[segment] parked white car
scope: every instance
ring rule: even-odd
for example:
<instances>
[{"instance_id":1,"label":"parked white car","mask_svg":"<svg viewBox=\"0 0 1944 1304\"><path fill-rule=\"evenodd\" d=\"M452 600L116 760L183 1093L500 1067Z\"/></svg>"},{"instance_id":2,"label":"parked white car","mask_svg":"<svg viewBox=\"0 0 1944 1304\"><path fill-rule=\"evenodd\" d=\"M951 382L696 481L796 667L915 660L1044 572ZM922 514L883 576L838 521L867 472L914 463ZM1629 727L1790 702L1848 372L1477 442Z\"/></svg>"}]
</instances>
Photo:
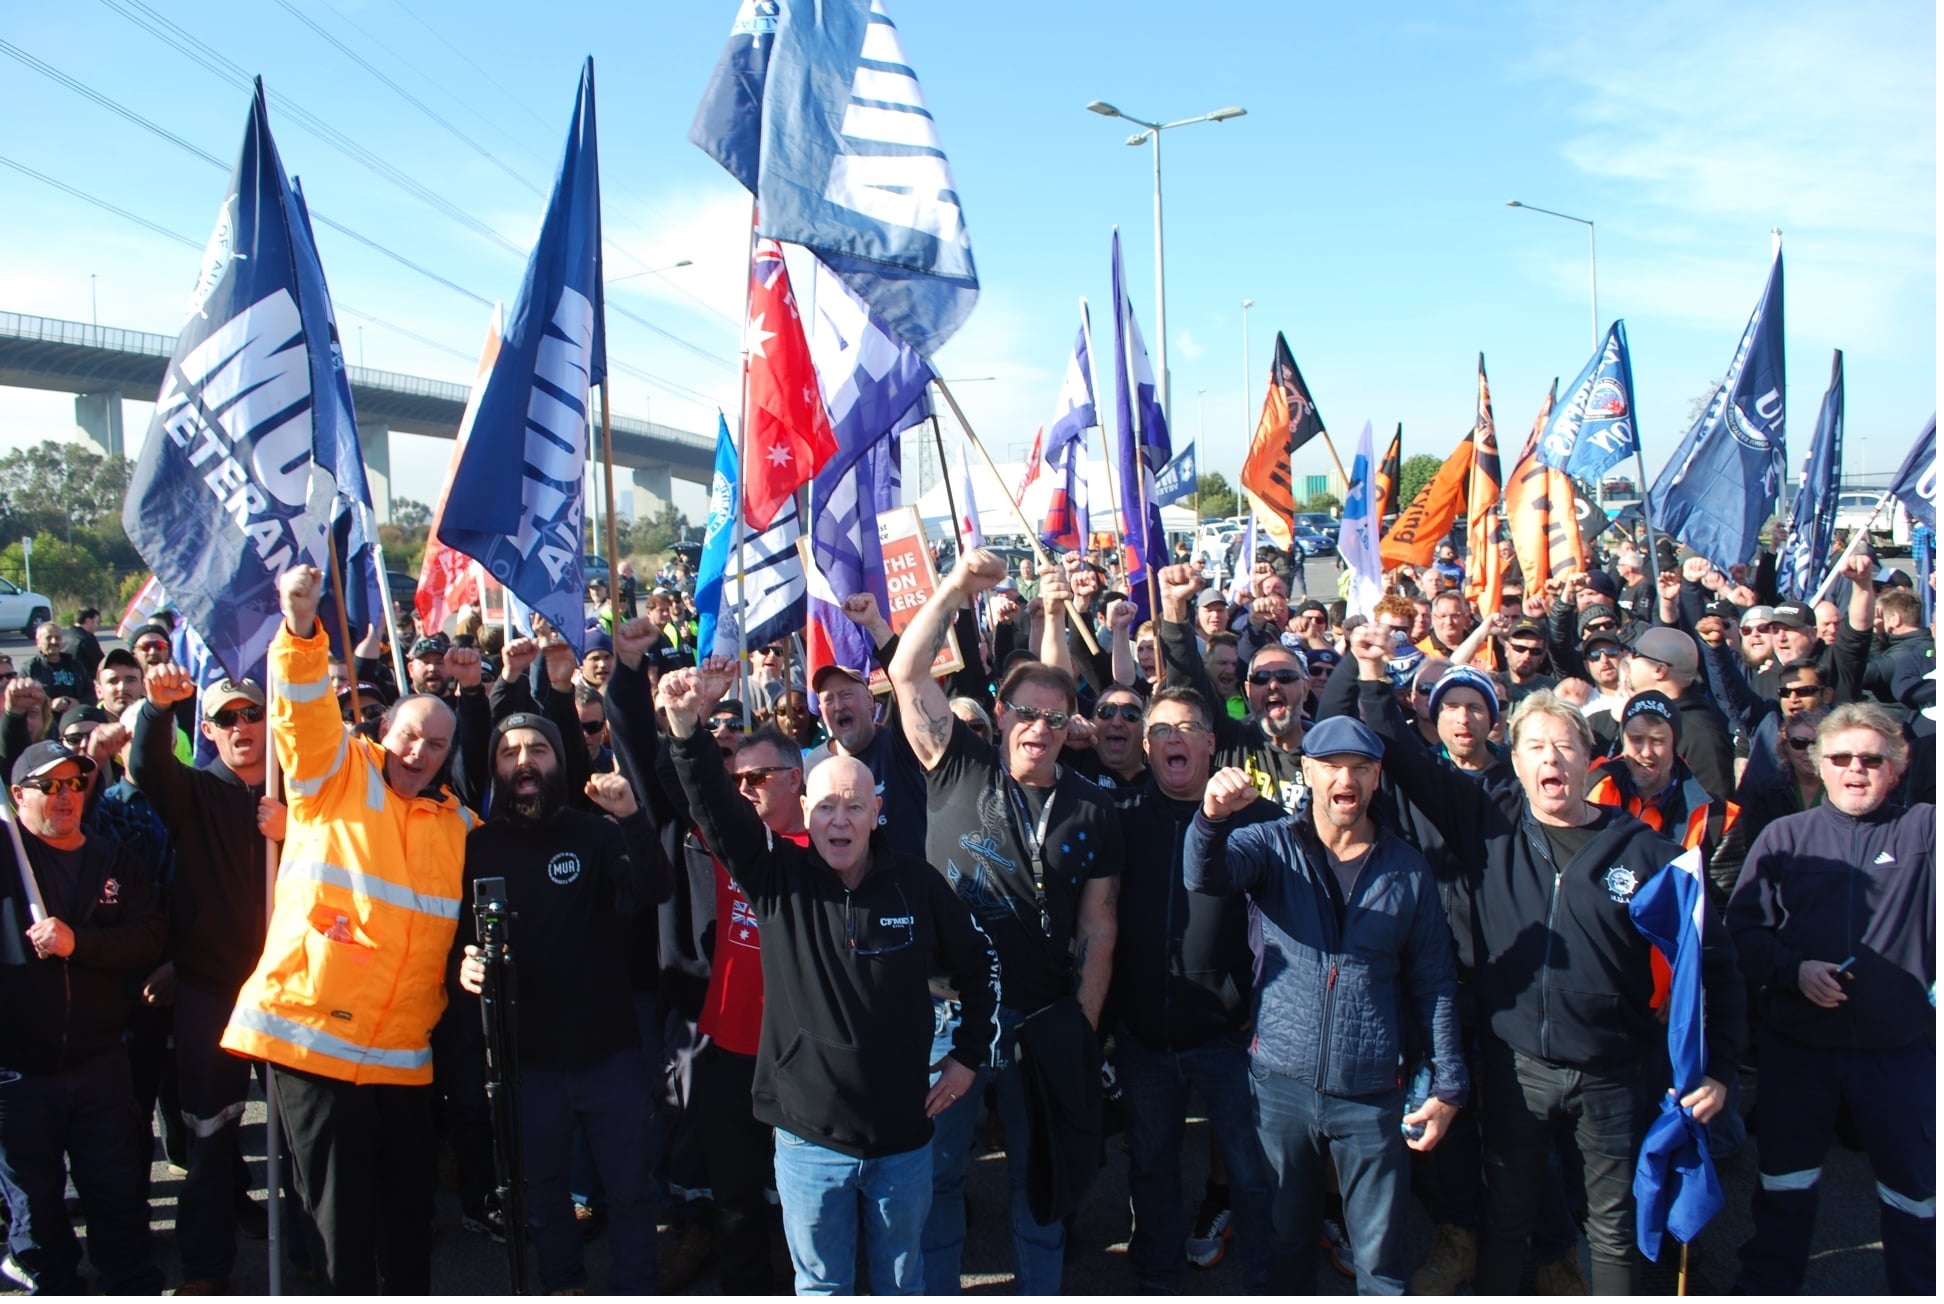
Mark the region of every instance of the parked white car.
<instances>
[{"instance_id":1,"label":"parked white car","mask_svg":"<svg viewBox=\"0 0 1944 1304\"><path fill-rule=\"evenodd\" d=\"M30 638L36 626L52 618L53 607L49 598L44 595L27 591L5 578L0 578L0 629L18 630Z\"/></svg>"}]
</instances>

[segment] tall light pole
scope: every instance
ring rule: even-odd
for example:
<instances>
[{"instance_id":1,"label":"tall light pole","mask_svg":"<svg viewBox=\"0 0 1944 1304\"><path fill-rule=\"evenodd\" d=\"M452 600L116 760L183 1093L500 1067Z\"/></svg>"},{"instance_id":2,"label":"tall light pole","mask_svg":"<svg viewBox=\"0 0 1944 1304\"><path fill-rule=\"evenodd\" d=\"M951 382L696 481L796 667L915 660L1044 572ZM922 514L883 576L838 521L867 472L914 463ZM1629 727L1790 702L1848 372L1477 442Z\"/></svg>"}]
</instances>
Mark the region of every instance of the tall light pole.
<instances>
[{"instance_id":1,"label":"tall light pole","mask_svg":"<svg viewBox=\"0 0 1944 1304\"><path fill-rule=\"evenodd\" d=\"M1249 339L1248 313L1253 304L1251 297L1241 301L1242 317L1244 384L1242 395L1242 411L1245 423L1244 440L1244 460L1246 460L1254 428L1248 423L1249 394L1253 379Z\"/></svg>"},{"instance_id":2,"label":"tall light pole","mask_svg":"<svg viewBox=\"0 0 1944 1304\"><path fill-rule=\"evenodd\" d=\"M1595 351L1599 349L1601 341L1597 289L1597 253L1594 221L1523 203L1515 199L1507 202L1507 206L1547 215L1583 225L1588 229L1592 343Z\"/></svg>"},{"instance_id":3,"label":"tall light pole","mask_svg":"<svg viewBox=\"0 0 1944 1304\"><path fill-rule=\"evenodd\" d=\"M1206 122L1221 122L1247 115L1242 106L1229 106L1203 115L1170 122L1150 122L1124 113L1111 104L1097 100L1085 106L1090 112L1130 122L1145 129L1128 137L1126 143L1131 146L1153 143L1153 197L1155 228L1156 304L1155 320L1157 381L1163 413L1172 428L1171 387L1167 363L1167 348L1161 154L1161 133L1166 130Z\"/></svg>"},{"instance_id":4,"label":"tall light pole","mask_svg":"<svg viewBox=\"0 0 1944 1304\"><path fill-rule=\"evenodd\" d=\"M616 277L608 278L603 284L612 285L645 276L658 275L669 271L692 266L694 261L686 258L664 266L646 269Z\"/></svg>"}]
</instances>

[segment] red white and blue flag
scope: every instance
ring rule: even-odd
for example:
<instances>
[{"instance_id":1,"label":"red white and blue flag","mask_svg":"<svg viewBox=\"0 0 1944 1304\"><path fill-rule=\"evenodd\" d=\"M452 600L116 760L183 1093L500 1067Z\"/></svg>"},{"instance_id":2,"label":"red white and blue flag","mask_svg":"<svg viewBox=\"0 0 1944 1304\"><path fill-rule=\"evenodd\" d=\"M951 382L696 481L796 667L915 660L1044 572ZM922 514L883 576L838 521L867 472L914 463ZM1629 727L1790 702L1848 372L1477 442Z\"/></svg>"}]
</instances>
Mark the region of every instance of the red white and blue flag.
<instances>
[{"instance_id":1,"label":"red white and blue flag","mask_svg":"<svg viewBox=\"0 0 1944 1304\"><path fill-rule=\"evenodd\" d=\"M961 546L966 550L981 548L984 543L967 449L969 439L959 444L956 463L958 523Z\"/></svg>"},{"instance_id":2,"label":"red white and blue flag","mask_svg":"<svg viewBox=\"0 0 1944 1304\"><path fill-rule=\"evenodd\" d=\"M1089 430L1099 425L1092 379L1086 302L1081 300L1082 323L1065 370L1053 420L1044 440L1038 468L1028 478L1045 485L1029 512L1038 511L1040 536L1044 546L1057 551L1084 550L1089 527L1087 495L1087 447Z\"/></svg>"}]
</instances>

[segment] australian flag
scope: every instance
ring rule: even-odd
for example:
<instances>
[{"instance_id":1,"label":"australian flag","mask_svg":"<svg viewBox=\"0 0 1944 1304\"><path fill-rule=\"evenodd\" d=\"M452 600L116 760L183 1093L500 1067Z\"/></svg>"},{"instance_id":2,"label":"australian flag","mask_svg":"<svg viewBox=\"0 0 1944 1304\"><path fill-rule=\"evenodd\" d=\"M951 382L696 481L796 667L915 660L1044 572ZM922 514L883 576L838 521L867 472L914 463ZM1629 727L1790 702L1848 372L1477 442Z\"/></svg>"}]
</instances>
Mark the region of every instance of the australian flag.
<instances>
[{"instance_id":1,"label":"australian flag","mask_svg":"<svg viewBox=\"0 0 1944 1304\"><path fill-rule=\"evenodd\" d=\"M495 365L486 379L469 439L453 472L438 539L477 560L520 601L544 617L579 651L584 629L583 486L588 447L590 389L606 380L601 218L593 61L585 62L570 132L543 223L523 284L511 308Z\"/></svg>"},{"instance_id":2,"label":"australian flag","mask_svg":"<svg viewBox=\"0 0 1944 1304\"><path fill-rule=\"evenodd\" d=\"M1119 507L1126 560L1125 579L1131 599L1147 618L1147 578L1168 562L1166 544L1153 487L1154 476L1172 460L1170 436L1146 350L1125 291L1118 229L1112 238L1112 285L1115 314L1115 383L1117 402L1117 430L1113 454L1119 465Z\"/></svg>"},{"instance_id":3,"label":"australian flag","mask_svg":"<svg viewBox=\"0 0 1944 1304\"><path fill-rule=\"evenodd\" d=\"M1834 352L1831 381L1820 410L1817 427L1803 467L1802 477L1787 520L1787 539L1777 565L1777 586L1785 595L1800 601L1810 601L1816 593L1833 544L1836 498L1841 470L1845 396L1842 352Z\"/></svg>"},{"instance_id":4,"label":"australian flag","mask_svg":"<svg viewBox=\"0 0 1944 1304\"><path fill-rule=\"evenodd\" d=\"M978 281L959 199L936 126L883 0L744 0L688 136L758 197L761 235L810 248L867 302L873 315L923 357L933 356L962 324L977 301Z\"/></svg>"},{"instance_id":5,"label":"australian flag","mask_svg":"<svg viewBox=\"0 0 1944 1304\"><path fill-rule=\"evenodd\" d=\"M1666 958L1672 973L1666 1008L1668 1049L1673 1071L1673 1093L1662 1098L1659 1116L1650 1124L1637 1161L1634 1189L1637 1206L1637 1243L1648 1259L1658 1261L1663 1230L1682 1243L1691 1243L1724 1203L1710 1154L1707 1127L1677 1102L1700 1086L1707 1069L1702 976L1704 912L1707 908L1700 849L1686 850L1633 895L1628 907L1636 929Z\"/></svg>"},{"instance_id":6,"label":"australian flag","mask_svg":"<svg viewBox=\"0 0 1944 1304\"><path fill-rule=\"evenodd\" d=\"M1555 406L1539 443L1539 461L1576 479L1596 483L1602 473L1625 458L1634 455L1637 445L1630 357L1623 322L1616 319L1601 346L1577 378L1564 401Z\"/></svg>"},{"instance_id":7,"label":"australian flag","mask_svg":"<svg viewBox=\"0 0 1944 1304\"><path fill-rule=\"evenodd\" d=\"M1751 317L1726 377L1653 486L1649 506L1653 524L1725 570L1753 556L1758 532L1773 510L1785 468L1785 364L1783 334L1783 260L1778 244L1765 290Z\"/></svg>"},{"instance_id":8,"label":"australian flag","mask_svg":"<svg viewBox=\"0 0 1944 1304\"><path fill-rule=\"evenodd\" d=\"M355 550L352 592L367 592L371 513L355 420L321 264L297 192L287 179L269 129L264 92L258 81L238 162L222 204L124 504L123 527L140 554L229 676L261 679L267 649L280 618L276 579L299 563L329 570L326 531L342 523L341 543Z\"/></svg>"}]
</instances>

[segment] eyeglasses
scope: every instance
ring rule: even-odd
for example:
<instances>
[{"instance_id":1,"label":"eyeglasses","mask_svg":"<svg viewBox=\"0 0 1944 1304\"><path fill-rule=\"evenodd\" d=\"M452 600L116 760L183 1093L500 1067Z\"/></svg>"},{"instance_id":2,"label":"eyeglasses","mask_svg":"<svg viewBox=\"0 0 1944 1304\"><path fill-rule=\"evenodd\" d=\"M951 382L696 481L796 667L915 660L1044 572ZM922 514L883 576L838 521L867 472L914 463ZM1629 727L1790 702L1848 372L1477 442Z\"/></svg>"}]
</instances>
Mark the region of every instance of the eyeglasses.
<instances>
[{"instance_id":1,"label":"eyeglasses","mask_svg":"<svg viewBox=\"0 0 1944 1304\"><path fill-rule=\"evenodd\" d=\"M1094 710L1094 718L1100 721L1123 720L1130 723L1138 722L1143 714L1141 706L1134 703L1099 703Z\"/></svg>"},{"instance_id":2,"label":"eyeglasses","mask_svg":"<svg viewBox=\"0 0 1944 1304\"><path fill-rule=\"evenodd\" d=\"M789 771L795 767L783 766L769 766L736 772L733 776L738 786L755 789L761 789L775 776Z\"/></svg>"},{"instance_id":3,"label":"eyeglasses","mask_svg":"<svg viewBox=\"0 0 1944 1304\"><path fill-rule=\"evenodd\" d=\"M1865 771L1874 771L1883 767L1890 758L1884 754L1840 752L1825 755L1822 760L1840 771L1851 769L1854 763L1860 762Z\"/></svg>"},{"instance_id":4,"label":"eyeglasses","mask_svg":"<svg viewBox=\"0 0 1944 1304\"><path fill-rule=\"evenodd\" d=\"M93 728L68 731L62 734L61 741L70 747L78 750L86 742Z\"/></svg>"},{"instance_id":5,"label":"eyeglasses","mask_svg":"<svg viewBox=\"0 0 1944 1304\"><path fill-rule=\"evenodd\" d=\"M1741 630L1744 635L1768 635L1772 633L1775 627L1771 624L1766 622L1751 624L1745 624L1741 626Z\"/></svg>"},{"instance_id":6,"label":"eyeglasses","mask_svg":"<svg viewBox=\"0 0 1944 1304\"><path fill-rule=\"evenodd\" d=\"M1591 662L1621 657L1627 655L1625 650L1617 647L1605 646L1587 651L1583 654L1584 660Z\"/></svg>"},{"instance_id":7,"label":"eyeglasses","mask_svg":"<svg viewBox=\"0 0 1944 1304\"><path fill-rule=\"evenodd\" d=\"M1786 741L1788 746L1797 751L1806 751L1814 742L1813 736L1787 736Z\"/></svg>"},{"instance_id":8,"label":"eyeglasses","mask_svg":"<svg viewBox=\"0 0 1944 1304\"><path fill-rule=\"evenodd\" d=\"M1049 729L1057 731L1065 728L1071 718L1068 712L1060 711L1044 711L1038 708L1017 705L1007 700L1004 704L1011 713L1023 723L1030 724L1043 719Z\"/></svg>"},{"instance_id":9,"label":"eyeglasses","mask_svg":"<svg viewBox=\"0 0 1944 1304\"><path fill-rule=\"evenodd\" d=\"M744 721L734 716L724 715L710 719L709 725L710 731L718 733L725 731L739 733L744 732L745 728Z\"/></svg>"},{"instance_id":10,"label":"eyeglasses","mask_svg":"<svg viewBox=\"0 0 1944 1304\"><path fill-rule=\"evenodd\" d=\"M1184 721L1177 724L1157 723L1149 726L1146 732L1146 737L1149 742L1164 742L1178 737L1189 740L1211 733L1208 727L1194 721Z\"/></svg>"},{"instance_id":11,"label":"eyeglasses","mask_svg":"<svg viewBox=\"0 0 1944 1304\"><path fill-rule=\"evenodd\" d=\"M1265 686L1272 682L1283 685L1288 685L1307 678L1301 671L1291 668L1278 668L1270 670L1252 671L1248 677L1248 683L1255 686Z\"/></svg>"},{"instance_id":12,"label":"eyeglasses","mask_svg":"<svg viewBox=\"0 0 1944 1304\"><path fill-rule=\"evenodd\" d=\"M1812 698L1818 696L1823 690L1820 684L1792 684L1779 688L1779 696L1790 698L1805 697Z\"/></svg>"},{"instance_id":13,"label":"eyeglasses","mask_svg":"<svg viewBox=\"0 0 1944 1304\"><path fill-rule=\"evenodd\" d=\"M169 644L155 640L151 640L136 644L134 650L137 654L145 656L156 653L167 653L169 649Z\"/></svg>"},{"instance_id":14,"label":"eyeglasses","mask_svg":"<svg viewBox=\"0 0 1944 1304\"><path fill-rule=\"evenodd\" d=\"M754 655L769 657L780 657L785 655L785 651L782 647L770 646L756 649Z\"/></svg>"},{"instance_id":15,"label":"eyeglasses","mask_svg":"<svg viewBox=\"0 0 1944 1304\"><path fill-rule=\"evenodd\" d=\"M1508 643L1508 650L1527 656L1539 656L1544 654L1546 650L1544 645Z\"/></svg>"},{"instance_id":16,"label":"eyeglasses","mask_svg":"<svg viewBox=\"0 0 1944 1304\"><path fill-rule=\"evenodd\" d=\"M87 785L86 778L79 776L67 778L54 778L30 780L20 785L51 795L63 793L78 794L84 791Z\"/></svg>"},{"instance_id":17,"label":"eyeglasses","mask_svg":"<svg viewBox=\"0 0 1944 1304\"><path fill-rule=\"evenodd\" d=\"M1590 633L1594 632L1611 631L1617 628L1615 621L1604 619L1590 622L1584 627L1586 632Z\"/></svg>"},{"instance_id":18,"label":"eyeglasses","mask_svg":"<svg viewBox=\"0 0 1944 1304\"><path fill-rule=\"evenodd\" d=\"M264 718L264 708L253 705L221 710L208 718L210 722L220 729L234 729L240 724L259 724Z\"/></svg>"},{"instance_id":19,"label":"eyeglasses","mask_svg":"<svg viewBox=\"0 0 1944 1304\"><path fill-rule=\"evenodd\" d=\"M584 734L590 737L599 735L607 726L605 720L585 721L581 721L581 728Z\"/></svg>"}]
</instances>

